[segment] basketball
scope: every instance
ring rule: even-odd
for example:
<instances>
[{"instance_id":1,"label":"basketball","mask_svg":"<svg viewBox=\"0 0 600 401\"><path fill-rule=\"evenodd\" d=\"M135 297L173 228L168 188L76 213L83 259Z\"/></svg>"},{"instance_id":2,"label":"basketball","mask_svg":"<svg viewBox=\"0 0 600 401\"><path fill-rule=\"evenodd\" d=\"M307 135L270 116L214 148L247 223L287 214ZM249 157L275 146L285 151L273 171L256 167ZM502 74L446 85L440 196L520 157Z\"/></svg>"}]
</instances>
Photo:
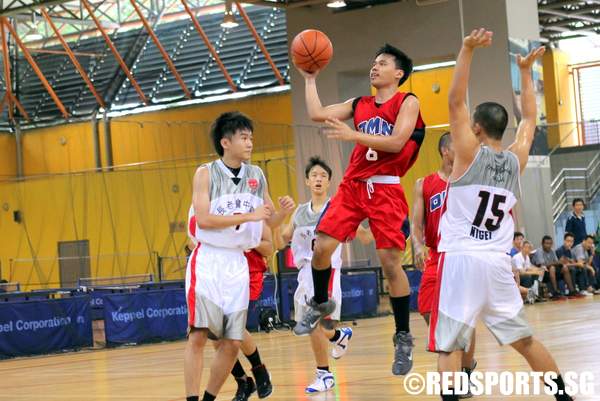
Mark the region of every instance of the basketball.
<instances>
[{"instance_id":1,"label":"basketball","mask_svg":"<svg viewBox=\"0 0 600 401\"><path fill-rule=\"evenodd\" d=\"M333 47L331 41L323 32L312 29L301 31L293 40L291 46L291 52L292 60L295 66L304 71L311 73L321 70L328 64L331 59L333 52Z\"/></svg>"}]
</instances>

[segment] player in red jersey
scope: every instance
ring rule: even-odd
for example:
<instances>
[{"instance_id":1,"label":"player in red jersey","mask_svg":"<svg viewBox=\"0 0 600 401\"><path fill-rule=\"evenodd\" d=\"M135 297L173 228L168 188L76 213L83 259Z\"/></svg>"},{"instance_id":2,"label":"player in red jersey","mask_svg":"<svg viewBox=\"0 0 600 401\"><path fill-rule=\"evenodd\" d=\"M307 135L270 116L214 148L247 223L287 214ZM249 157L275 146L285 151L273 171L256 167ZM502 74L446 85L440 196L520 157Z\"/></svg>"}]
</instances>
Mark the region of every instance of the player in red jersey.
<instances>
[{"instance_id":1,"label":"player in red jersey","mask_svg":"<svg viewBox=\"0 0 600 401\"><path fill-rule=\"evenodd\" d=\"M416 181L414 190L412 219L411 224L412 231L411 235L414 252L415 263L418 269L423 272L418 294L418 310L428 324L433 302L434 294L436 288L438 263L440 255L437 249L439 238L438 232L443 202L445 198L448 181L454 160L454 151L449 131L441 135L438 144L438 150L442 159L440 170ZM471 344L468 352L463 353L462 360L462 369L469 375L476 365L473 358L475 346L475 334L473 333Z\"/></svg>"},{"instance_id":2,"label":"player in red jersey","mask_svg":"<svg viewBox=\"0 0 600 401\"><path fill-rule=\"evenodd\" d=\"M368 219L384 274L389 282L390 300L394 314L396 331L393 337L395 355L392 370L395 375L405 375L412 367L413 339L409 331L409 301L410 289L407 277L402 267L402 255L409 232L408 206L400 180L416 160L425 132L425 125L420 115L419 102L414 94L398 92L398 88L409 76L412 71L412 62L407 54L387 44L377 52L370 73L371 84L376 90L375 96L358 97L343 103L322 107L316 88L316 73L311 74L299 71L305 78L307 110L311 120L326 123L328 127L326 132L329 139L354 142L355 146L342 181L317 227L318 234L315 245L312 266L314 293L311 311L293 328L296 335L308 335L322 319L333 311L336 305L328 296L327 287L331 273L331 257L340 242L344 242L354 234L362 220ZM350 118L354 120L354 130L342 122Z\"/></svg>"},{"instance_id":3,"label":"player in red jersey","mask_svg":"<svg viewBox=\"0 0 600 401\"><path fill-rule=\"evenodd\" d=\"M442 163L438 171L416 181L414 189L412 223L412 241L414 249L415 264L419 270L423 271L418 296L418 310L428 324L431 310L431 301L437 277L437 267L439 259L437 248L439 238L438 230L442 207L446 193L447 181L452 169L454 154L452 147L450 133L446 132L439 138L438 149L442 159Z\"/></svg>"}]
</instances>

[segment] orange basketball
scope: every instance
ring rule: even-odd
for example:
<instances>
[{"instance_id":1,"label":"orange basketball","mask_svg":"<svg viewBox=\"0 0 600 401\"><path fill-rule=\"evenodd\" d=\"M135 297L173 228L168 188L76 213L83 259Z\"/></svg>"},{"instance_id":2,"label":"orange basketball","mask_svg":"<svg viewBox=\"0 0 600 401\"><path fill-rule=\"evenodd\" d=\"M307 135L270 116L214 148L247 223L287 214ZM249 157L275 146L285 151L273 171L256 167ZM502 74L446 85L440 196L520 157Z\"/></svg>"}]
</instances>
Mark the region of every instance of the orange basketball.
<instances>
[{"instance_id":1,"label":"orange basketball","mask_svg":"<svg viewBox=\"0 0 600 401\"><path fill-rule=\"evenodd\" d=\"M323 69L330 62L333 52L333 47L331 41L323 32L312 29L308 29L299 33L293 40L291 46L291 53L293 64L300 69L310 73Z\"/></svg>"}]
</instances>

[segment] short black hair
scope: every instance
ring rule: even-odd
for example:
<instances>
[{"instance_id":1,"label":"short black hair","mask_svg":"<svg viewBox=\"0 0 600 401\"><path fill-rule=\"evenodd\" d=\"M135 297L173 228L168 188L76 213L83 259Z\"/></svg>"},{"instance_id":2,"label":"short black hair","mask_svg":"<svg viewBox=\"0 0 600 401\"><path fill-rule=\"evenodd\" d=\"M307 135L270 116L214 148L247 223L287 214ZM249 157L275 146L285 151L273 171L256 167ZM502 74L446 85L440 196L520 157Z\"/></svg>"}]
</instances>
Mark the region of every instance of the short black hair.
<instances>
[{"instance_id":1,"label":"short black hair","mask_svg":"<svg viewBox=\"0 0 600 401\"><path fill-rule=\"evenodd\" d=\"M553 238L552 237L548 235L544 235L542 239L542 244L546 241L548 240L553 241Z\"/></svg>"},{"instance_id":2,"label":"short black hair","mask_svg":"<svg viewBox=\"0 0 600 401\"><path fill-rule=\"evenodd\" d=\"M448 148L451 141L451 139L450 132L446 131L440 137L438 143L438 151L441 157L442 153L442 149L444 148Z\"/></svg>"},{"instance_id":3,"label":"short black hair","mask_svg":"<svg viewBox=\"0 0 600 401\"><path fill-rule=\"evenodd\" d=\"M484 130L487 135L492 139L501 140L508 123L508 111L501 105L494 102L485 102L478 105L475 110L473 117L474 123L478 123Z\"/></svg>"},{"instance_id":4,"label":"short black hair","mask_svg":"<svg viewBox=\"0 0 600 401\"><path fill-rule=\"evenodd\" d=\"M572 202L572 206L574 206L579 202L583 203L583 204L585 208L585 201L581 198L574 198Z\"/></svg>"},{"instance_id":5,"label":"short black hair","mask_svg":"<svg viewBox=\"0 0 600 401\"><path fill-rule=\"evenodd\" d=\"M327 164L327 163L318 156L314 156L310 158L308 163L305 168L305 176L308 180L309 174L312 168L316 166L319 166L324 169L327 173L328 174L328 178L331 179L332 175L332 170Z\"/></svg>"},{"instance_id":6,"label":"short black hair","mask_svg":"<svg viewBox=\"0 0 600 401\"><path fill-rule=\"evenodd\" d=\"M242 113L237 111L229 111L221 114L213 123L211 129L211 136L215 150L220 157L224 156L224 150L221 144L221 139L233 137L238 130L246 130L253 131L253 124L251 119Z\"/></svg>"},{"instance_id":7,"label":"short black hair","mask_svg":"<svg viewBox=\"0 0 600 401\"><path fill-rule=\"evenodd\" d=\"M595 241L595 237L592 235L589 234L585 236L584 240L591 239L594 241Z\"/></svg>"},{"instance_id":8,"label":"short black hair","mask_svg":"<svg viewBox=\"0 0 600 401\"><path fill-rule=\"evenodd\" d=\"M392 55L395 59L396 68L401 69L404 73L403 77L399 80L398 86L401 86L409 77L413 70L413 61L403 52L399 49L387 43L385 43L377 52L375 57L376 57L382 54Z\"/></svg>"},{"instance_id":9,"label":"short black hair","mask_svg":"<svg viewBox=\"0 0 600 401\"><path fill-rule=\"evenodd\" d=\"M514 240L518 237L524 237L524 234L520 232L516 231L515 233L514 231L513 240Z\"/></svg>"},{"instance_id":10,"label":"short black hair","mask_svg":"<svg viewBox=\"0 0 600 401\"><path fill-rule=\"evenodd\" d=\"M569 237L573 238L574 239L575 237L573 233L569 232L565 232L564 236L564 240L565 240Z\"/></svg>"}]
</instances>

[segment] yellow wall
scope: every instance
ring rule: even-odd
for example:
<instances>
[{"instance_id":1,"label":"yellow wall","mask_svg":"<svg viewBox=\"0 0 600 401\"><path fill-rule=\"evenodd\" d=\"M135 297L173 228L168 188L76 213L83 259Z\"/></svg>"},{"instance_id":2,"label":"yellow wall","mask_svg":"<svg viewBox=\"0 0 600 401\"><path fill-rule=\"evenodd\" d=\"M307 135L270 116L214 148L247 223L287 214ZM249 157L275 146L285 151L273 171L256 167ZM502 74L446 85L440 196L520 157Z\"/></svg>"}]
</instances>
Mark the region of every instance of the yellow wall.
<instances>
[{"instance_id":1,"label":"yellow wall","mask_svg":"<svg viewBox=\"0 0 600 401\"><path fill-rule=\"evenodd\" d=\"M272 128L265 136L259 131L263 123L289 125L291 121L291 98L289 93L264 96L256 96L243 99L126 116L113 119L111 125L113 156L113 165L191 158L212 153L212 145L208 137L209 122L213 120L221 113L228 110L238 110L247 114L256 122L255 143L256 148L284 146L293 143L290 130L281 127L281 133ZM24 172L25 176L83 171L93 169L95 165L91 122L67 124L46 128L25 131L23 137L23 150ZM106 165L103 123L99 123L100 147L103 165ZM3 160L2 169L6 168Z\"/></svg>"},{"instance_id":2,"label":"yellow wall","mask_svg":"<svg viewBox=\"0 0 600 401\"><path fill-rule=\"evenodd\" d=\"M16 159L16 145L15 136L12 134L8 134L0 133L0 180L15 177L17 172Z\"/></svg>"},{"instance_id":3,"label":"yellow wall","mask_svg":"<svg viewBox=\"0 0 600 401\"><path fill-rule=\"evenodd\" d=\"M14 183L0 183L0 203L9 205L9 211L0 210L0 229L3 239L0 255L2 266L2 278L20 282L25 290L44 286L60 287L57 241L89 240L92 277L105 277L157 272L155 253L164 256L182 256L187 237L184 231L169 233L170 223L185 224L191 199L191 181L197 164L193 162L181 163L164 163L159 166L127 169L113 172L60 175ZM256 163L263 167L271 183L271 195L275 198L288 192L286 182L293 179L292 172L287 175L284 162L278 161L285 156L283 151L273 151L257 154L262 157ZM165 262L168 272L166 279L183 279L183 270L176 270L177 263ZM13 221L14 210L21 210L23 220L20 224ZM182 258L179 262L179 268L184 263ZM266 166L264 160L271 160Z\"/></svg>"},{"instance_id":4,"label":"yellow wall","mask_svg":"<svg viewBox=\"0 0 600 401\"><path fill-rule=\"evenodd\" d=\"M90 244L91 274L95 277L127 275L150 272L156 274L156 255L182 256L186 237L184 232L169 233L169 224L185 222L191 198L191 180L197 164L214 157L206 123L225 110L237 109L250 115L255 121L255 150L252 161L261 166L269 179L270 191L273 199L286 193L296 197L293 139L291 127L291 96L287 93L114 118L111 123L114 171L101 173L89 171L94 168L92 123L78 123L24 132L24 162L26 175L51 174L47 177L30 179L20 183L0 183L0 204L9 203L9 211L0 210L0 227L4 240L0 253L2 277L25 284L24 289L59 286L58 241L88 239ZM415 73L402 89L415 92L421 101L423 117L429 126L447 123L447 91L452 72L451 68ZM434 171L438 166L437 141L442 129L428 129L418 160L402 181L411 204L414 180ZM164 261L168 279L183 278L182 259L178 262L171 260ZM23 222L19 224L12 220L14 210L22 211ZM105 160L102 122L99 133L103 164ZM434 83L440 86L439 94L431 90ZM139 166L139 162L157 162Z\"/></svg>"},{"instance_id":5,"label":"yellow wall","mask_svg":"<svg viewBox=\"0 0 600 401\"><path fill-rule=\"evenodd\" d=\"M255 119L255 150L252 161L262 167L270 183L270 193L273 198L286 194L295 196L295 172L289 167L295 164L291 128L290 94L282 94L124 117L114 120L111 124L112 139L115 165L154 161L158 162L143 165L118 167L112 172L92 172L94 161L91 123L72 124L24 132L25 174L30 175L50 175L19 182L0 182L0 205L8 203L8 210L0 209L0 229L3 239L0 255L3 278L22 283L24 290L42 287L59 287L58 241L89 240L92 277L105 277L157 272L156 255L182 257L179 261L165 260L166 279L183 278L183 248L186 242L185 231L169 232L170 223L185 224L191 199L191 183L196 166L212 157L212 146L208 138L207 124L198 124L197 121L213 119L221 112L233 109L243 111ZM3 154L7 155L0 163L3 169L13 176L14 154L9 136L0 136ZM24 220L20 223L13 222L13 213L20 210ZM103 129L100 123L101 148L104 152ZM276 124L264 124L267 120Z\"/></svg>"},{"instance_id":6,"label":"yellow wall","mask_svg":"<svg viewBox=\"0 0 600 401\"><path fill-rule=\"evenodd\" d=\"M453 71L453 67L444 67L430 70L415 72L409 78L398 90L405 92L413 92L419 98L422 116L427 126L447 124L449 119L448 110L448 92L452 77Z\"/></svg>"},{"instance_id":7,"label":"yellow wall","mask_svg":"<svg viewBox=\"0 0 600 401\"><path fill-rule=\"evenodd\" d=\"M52 173L60 173L90 169L94 167L93 145L92 138L92 126L90 122L83 123L73 123L23 132L23 167L25 176L38 175Z\"/></svg>"},{"instance_id":8,"label":"yellow wall","mask_svg":"<svg viewBox=\"0 0 600 401\"><path fill-rule=\"evenodd\" d=\"M284 127L290 125L292 120L291 109L291 97L289 93L259 96L238 100L208 104L121 117L112 120L111 125L114 165L134 163L141 161L168 160L213 153L213 147L208 136L209 122L214 120L220 113L230 110L238 110L250 116L256 123L254 139L254 146L259 149L293 144L292 131ZM262 132L265 126L264 122L271 125L281 124L281 132L277 132L276 128L269 128L269 132Z\"/></svg>"},{"instance_id":9,"label":"yellow wall","mask_svg":"<svg viewBox=\"0 0 600 401\"><path fill-rule=\"evenodd\" d=\"M567 54L557 49L551 49L551 51L547 51L543 57L544 84L547 119L548 124L561 124L557 126L548 127L548 142L550 149L560 144L563 146L575 146L579 145L579 136L577 131L577 127L574 123L577 119L575 109L575 95L572 76L569 72L569 58Z\"/></svg>"}]
</instances>

